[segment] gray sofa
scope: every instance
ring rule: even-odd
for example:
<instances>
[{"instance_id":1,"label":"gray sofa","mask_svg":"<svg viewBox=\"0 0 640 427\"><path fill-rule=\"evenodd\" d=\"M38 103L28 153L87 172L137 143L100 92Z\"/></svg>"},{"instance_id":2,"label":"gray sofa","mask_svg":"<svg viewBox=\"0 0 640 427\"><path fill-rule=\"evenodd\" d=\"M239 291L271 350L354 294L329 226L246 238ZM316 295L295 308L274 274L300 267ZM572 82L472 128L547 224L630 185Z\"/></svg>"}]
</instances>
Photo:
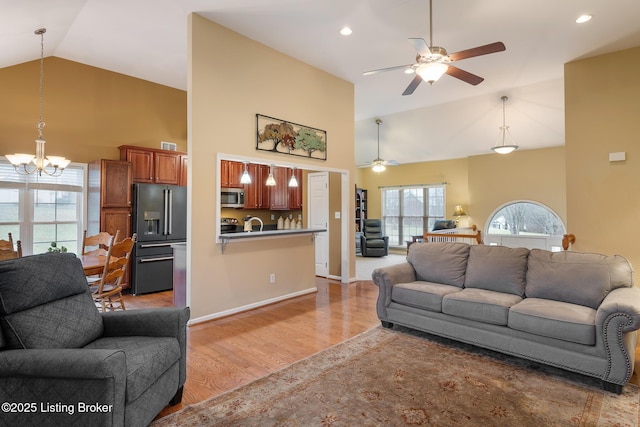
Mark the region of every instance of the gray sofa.
<instances>
[{"instance_id":1,"label":"gray sofa","mask_svg":"<svg viewBox=\"0 0 640 427\"><path fill-rule=\"evenodd\" d=\"M146 426L167 404L180 402L186 377L186 323L189 318L189 308L163 308L100 313L94 305L80 261L72 254L51 253L0 262L0 401L3 405L0 415L0 425Z\"/></svg>"},{"instance_id":2,"label":"gray sofa","mask_svg":"<svg viewBox=\"0 0 640 427\"><path fill-rule=\"evenodd\" d=\"M601 379L606 390L620 393L633 372L640 319L640 289L634 286L631 266L624 257L574 252L550 252L545 250L452 243L416 243L411 246L405 263L374 270L372 277L379 290L377 313L385 328L397 324Z\"/></svg>"}]
</instances>

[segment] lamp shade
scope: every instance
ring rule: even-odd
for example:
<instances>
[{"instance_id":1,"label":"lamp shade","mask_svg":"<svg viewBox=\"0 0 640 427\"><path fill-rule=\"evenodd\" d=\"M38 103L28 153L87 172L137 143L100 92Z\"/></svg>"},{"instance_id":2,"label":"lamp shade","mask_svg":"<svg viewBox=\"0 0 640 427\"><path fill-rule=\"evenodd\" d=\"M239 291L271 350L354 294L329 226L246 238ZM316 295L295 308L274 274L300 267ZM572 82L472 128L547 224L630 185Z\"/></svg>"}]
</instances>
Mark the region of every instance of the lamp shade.
<instances>
[{"instance_id":1,"label":"lamp shade","mask_svg":"<svg viewBox=\"0 0 640 427\"><path fill-rule=\"evenodd\" d=\"M454 214L453 215L458 217L461 216L465 216L467 215L464 209L461 205L456 205L454 210Z\"/></svg>"}]
</instances>

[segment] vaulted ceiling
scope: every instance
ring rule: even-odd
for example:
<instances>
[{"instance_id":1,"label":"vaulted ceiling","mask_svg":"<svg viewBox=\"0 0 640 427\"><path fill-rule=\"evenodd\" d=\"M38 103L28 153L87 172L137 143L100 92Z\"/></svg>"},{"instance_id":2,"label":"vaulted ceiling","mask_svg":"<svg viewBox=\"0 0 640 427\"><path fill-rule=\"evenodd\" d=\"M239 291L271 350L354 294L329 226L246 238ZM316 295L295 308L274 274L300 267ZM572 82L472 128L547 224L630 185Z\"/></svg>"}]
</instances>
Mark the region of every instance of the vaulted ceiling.
<instances>
[{"instance_id":1,"label":"vaulted ceiling","mask_svg":"<svg viewBox=\"0 0 640 427\"><path fill-rule=\"evenodd\" d=\"M456 62L456 66L486 79L475 87L447 75L431 85L423 82L410 97L401 95L413 77L399 70L363 77L363 71L415 63L416 51L406 40L412 36L429 40L429 4L427 0L55 0L0 0L0 68L38 59L40 51L39 38L32 32L46 26L45 56L52 55L186 90L187 82L187 15L194 12L284 53L355 84L356 164L366 163L376 157L377 133L375 118L381 118L380 157L404 163L453 158L490 153L503 121L501 96L507 95L506 122L521 149L564 145L563 63L640 45L640 3L636 0L540 0L533 2L506 0L433 0L433 44L447 49L450 53L498 41L505 43L506 51ZM574 20L586 12L594 17L589 23L577 24ZM338 31L347 24L354 32L348 37Z\"/></svg>"}]
</instances>

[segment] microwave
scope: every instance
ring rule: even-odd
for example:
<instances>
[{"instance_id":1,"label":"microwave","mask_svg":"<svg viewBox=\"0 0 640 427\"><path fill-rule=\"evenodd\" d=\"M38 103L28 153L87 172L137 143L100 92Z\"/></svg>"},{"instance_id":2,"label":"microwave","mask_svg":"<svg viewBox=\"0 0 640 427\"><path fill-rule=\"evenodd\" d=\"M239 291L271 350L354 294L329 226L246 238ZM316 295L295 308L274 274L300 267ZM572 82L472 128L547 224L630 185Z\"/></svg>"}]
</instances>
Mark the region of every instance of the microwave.
<instances>
[{"instance_id":1,"label":"microwave","mask_svg":"<svg viewBox=\"0 0 640 427\"><path fill-rule=\"evenodd\" d=\"M220 206L228 208L244 208L245 200L245 193L243 189L233 188L222 188L220 194Z\"/></svg>"}]
</instances>

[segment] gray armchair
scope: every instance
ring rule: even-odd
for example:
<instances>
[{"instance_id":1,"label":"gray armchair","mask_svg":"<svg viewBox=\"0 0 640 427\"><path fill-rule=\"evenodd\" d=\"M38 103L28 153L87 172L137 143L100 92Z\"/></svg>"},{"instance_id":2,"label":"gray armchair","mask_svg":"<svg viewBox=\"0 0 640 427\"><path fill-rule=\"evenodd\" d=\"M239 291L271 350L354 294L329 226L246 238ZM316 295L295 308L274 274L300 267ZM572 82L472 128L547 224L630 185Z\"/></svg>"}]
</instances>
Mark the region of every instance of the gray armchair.
<instances>
[{"instance_id":1,"label":"gray armchair","mask_svg":"<svg viewBox=\"0 0 640 427\"><path fill-rule=\"evenodd\" d=\"M166 405L180 403L186 376L186 326L190 313L188 308L165 308L99 313L93 302L80 261L73 254L49 253L0 262L0 402L8 403L9 412L3 405L2 421L10 425L146 426Z\"/></svg>"},{"instance_id":2,"label":"gray armchair","mask_svg":"<svg viewBox=\"0 0 640 427\"><path fill-rule=\"evenodd\" d=\"M380 219L365 219L363 226L363 233L361 236L361 248L362 256L371 257L380 257L388 255L388 246L389 248L388 236L383 236L382 229L382 223Z\"/></svg>"}]
</instances>

